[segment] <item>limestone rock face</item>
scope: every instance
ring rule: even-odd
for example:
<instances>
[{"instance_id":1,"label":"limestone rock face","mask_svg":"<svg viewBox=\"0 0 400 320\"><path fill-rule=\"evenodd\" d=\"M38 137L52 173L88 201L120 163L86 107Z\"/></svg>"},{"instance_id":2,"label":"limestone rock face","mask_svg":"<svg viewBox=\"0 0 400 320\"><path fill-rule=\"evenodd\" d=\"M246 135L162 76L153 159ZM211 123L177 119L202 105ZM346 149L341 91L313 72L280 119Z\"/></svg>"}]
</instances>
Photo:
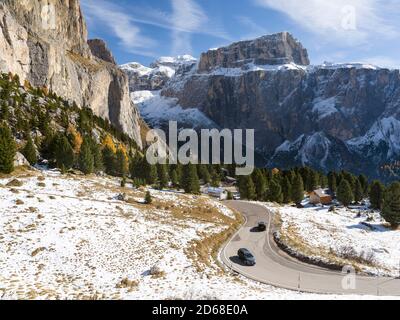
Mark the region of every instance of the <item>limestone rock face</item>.
<instances>
[{"instance_id":1,"label":"limestone rock face","mask_svg":"<svg viewBox=\"0 0 400 320\"><path fill-rule=\"evenodd\" d=\"M278 65L292 63L300 65L307 65L310 63L306 49L289 33L284 32L276 34L264 36L254 40L237 42L229 46L212 50L202 54L199 65L199 72L208 72L216 68L237 68L250 63L258 65Z\"/></svg>"},{"instance_id":2,"label":"limestone rock face","mask_svg":"<svg viewBox=\"0 0 400 320\"><path fill-rule=\"evenodd\" d=\"M114 64L116 64L116 62L111 52L104 41L100 39L92 39L87 41L93 55L98 58L104 61Z\"/></svg>"},{"instance_id":3,"label":"limestone rock face","mask_svg":"<svg viewBox=\"0 0 400 320\"><path fill-rule=\"evenodd\" d=\"M18 74L22 81L27 80L34 86L45 86L59 95L76 102L79 106L87 106L93 109L96 114L111 121L115 125L126 132L141 146L139 114L129 97L129 87L127 77L110 59L101 43L95 41L97 51L90 48L87 39L87 29L81 10L79 0L0 0L0 71Z\"/></svg>"}]
</instances>

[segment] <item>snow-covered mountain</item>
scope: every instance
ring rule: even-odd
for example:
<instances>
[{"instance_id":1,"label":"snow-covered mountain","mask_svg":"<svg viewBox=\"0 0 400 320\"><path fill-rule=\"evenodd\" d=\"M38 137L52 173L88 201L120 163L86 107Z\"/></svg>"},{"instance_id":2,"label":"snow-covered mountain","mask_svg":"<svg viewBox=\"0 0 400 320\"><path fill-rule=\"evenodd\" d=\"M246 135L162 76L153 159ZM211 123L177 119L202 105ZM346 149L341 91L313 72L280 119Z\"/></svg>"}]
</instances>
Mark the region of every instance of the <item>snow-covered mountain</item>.
<instances>
[{"instance_id":1,"label":"snow-covered mountain","mask_svg":"<svg viewBox=\"0 0 400 320\"><path fill-rule=\"evenodd\" d=\"M289 167L295 165L310 165L325 171L346 169L376 177L381 176L381 166L398 160L400 153L400 70L391 70L364 63L325 63L321 65L310 65L306 49L290 33L284 32L248 41L242 41L223 48L213 49L203 54L197 63L193 60L183 71L177 72L158 88L157 97L164 100L170 108L179 106L180 110L198 110L218 127L227 128L256 129L256 148L264 158L264 165ZM165 113L153 113L150 123L157 123L157 114L161 114L158 120L163 123ZM141 109L147 115L152 108L150 104L143 103ZM162 64L154 63L151 68L157 69ZM175 66L178 59L171 59Z\"/></svg>"},{"instance_id":2,"label":"snow-covered mountain","mask_svg":"<svg viewBox=\"0 0 400 320\"><path fill-rule=\"evenodd\" d=\"M161 94L161 90L171 84L176 85L179 81L183 81L194 72L197 65L197 59L189 55L184 55L175 57L162 57L155 61L148 67L135 62L120 66L123 71L128 75L130 80L131 98L135 105L139 107L142 116L149 125L156 128L165 128L169 121L177 121L180 128L193 128L198 129L219 127L216 123L209 118L195 106L192 108L184 108L180 106L177 98L167 97Z\"/></svg>"},{"instance_id":3,"label":"snow-covered mountain","mask_svg":"<svg viewBox=\"0 0 400 320\"><path fill-rule=\"evenodd\" d=\"M192 68L197 63L196 59L189 55L182 55L184 56L172 57L162 57L154 62L148 68L137 62L133 62L122 65L120 67L129 77L130 81L129 82L131 92L146 90L153 91L162 89L170 79L177 74L181 74L186 72Z\"/></svg>"}]
</instances>

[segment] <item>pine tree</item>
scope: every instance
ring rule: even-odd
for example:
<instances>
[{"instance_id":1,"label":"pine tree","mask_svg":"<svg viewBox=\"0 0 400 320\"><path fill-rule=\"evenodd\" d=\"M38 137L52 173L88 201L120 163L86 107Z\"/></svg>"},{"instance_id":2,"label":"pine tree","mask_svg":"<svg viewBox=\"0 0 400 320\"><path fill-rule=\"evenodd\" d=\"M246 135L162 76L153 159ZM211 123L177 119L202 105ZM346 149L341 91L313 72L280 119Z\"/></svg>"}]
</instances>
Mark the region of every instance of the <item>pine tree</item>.
<instances>
[{"instance_id":1,"label":"pine tree","mask_svg":"<svg viewBox=\"0 0 400 320\"><path fill-rule=\"evenodd\" d=\"M95 172L97 173L102 171L104 170L104 166L102 153L101 150L100 145L95 142L96 141L91 141L91 149L93 157L94 171Z\"/></svg>"},{"instance_id":2,"label":"pine tree","mask_svg":"<svg viewBox=\"0 0 400 320\"><path fill-rule=\"evenodd\" d=\"M173 170L171 174L171 179L172 185L174 188L178 188L179 186L179 178L177 172L177 170Z\"/></svg>"},{"instance_id":3,"label":"pine tree","mask_svg":"<svg viewBox=\"0 0 400 320\"><path fill-rule=\"evenodd\" d=\"M155 185L158 181L158 176L157 167L154 165L149 164L146 158L143 158L143 164L144 170L145 180L148 185Z\"/></svg>"},{"instance_id":4,"label":"pine tree","mask_svg":"<svg viewBox=\"0 0 400 320\"><path fill-rule=\"evenodd\" d=\"M143 170L143 158L139 155L138 151L131 159L129 167L130 175L132 179L139 179L144 177Z\"/></svg>"},{"instance_id":5,"label":"pine tree","mask_svg":"<svg viewBox=\"0 0 400 320\"><path fill-rule=\"evenodd\" d=\"M5 124L0 126L0 173L8 174L14 171L14 160L16 153L16 144L13 137L11 130Z\"/></svg>"},{"instance_id":6,"label":"pine tree","mask_svg":"<svg viewBox=\"0 0 400 320\"><path fill-rule=\"evenodd\" d=\"M356 179L355 183L354 194L354 198L355 202L360 203L358 202L362 201L364 195L364 191L363 188L359 179Z\"/></svg>"},{"instance_id":7,"label":"pine tree","mask_svg":"<svg viewBox=\"0 0 400 320\"><path fill-rule=\"evenodd\" d=\"M116 157L113 151L109 146L105 146L102 152L103 163L105 168L106 173L110 175L114 175L115 173L116 161Z\"/></svg>"},{"instance_id":8,"label":"pine tree","mask_svg":"<svg viewBox=\"0 0 400 320\"><path fill-rule=\"evenodd\" d=\"M292 186L288 177L284 177L281 182L281 188L283 196L283 203L287 204L291 202L292 200Z\"/></svg>"},{"instance_id":9,"label":"pine tree","mask_svg":"<svg viewBox=\"0 0 400 320\"><path fill-rule=\"evenodd\" d=\"M352 193L352 188L350 184L347 179L342 179L337 191L337 199L346 207L347 207L353 202L354 198L353 191Z\"/></svg>"},{"instance_id":10,"label":"pine tree","mask_svg":"<svg viewBox=\"0 0 400 320\"><path fill-rule=\"evenodd\" d=\"M152 203L152 197L150 192L148 191L147 190L145 197L145 204L149 204L148 205Z\"/></svg>"},{"instance_id":11,"label":"pine tree","mask_svg":"<svg viewBox=\"0 0 400 320\"><path fill-rule=\"evenodd\" d=\"M255 200L257 196L255 186L251 176L241 176L239 180L239 191L242 199Z\"/></svg>"},{"instance_id":12,"label":"pine tree","mask_svg":"<svg viewBox=\"0 0 400 320\"><path fill-rule=\"evenodd\" d=\"M67 138L64 134L59 134L56 138L54 154L55 158L55 161L58 168L62 169L64 172L72 168L72 167L74 163L74 151Z\"/></svg>"},{"instance_id":13,"label":"pine tree","mask_svg":"<svg viewBox=\"0 0 400 320\"><path fill-rule=\"evenodd\" d=\"M371 184L371 188L369 196L370 198L371 208L377 210L381 210L383 205L385 188L383 184L379 181L375 181Z\"/></svg>"},{"instance_id":14,"label":"pine tree","mask_svg":"<svg viewBox=\"0 0 400 320\"><path fill-rule=\"evenodd\" d=\"M199 177L203 180L204 184L207 184L211 182L211 176L206 165L200 165L199 168Z\"/></svg>"},{"instance_id":15,"label":"pine tree","mask_svg":"<svg viewBox=\"0 0 400 320\"><path fill-rule=\"evenodd\" d=\"M265 177L259 169L256 169L253 174L252 177L253 180L255 185L256 191L256 196L257 200L261 200L260 201L264 199L267 187L267 181Z\"/></svg>"},{"instance_id":16,"label":"pine tree","mask_svg":"<svg viewBox=\"0 0 400 320\"><path fill-rule=\"evenodd\" d=\"M116 155L116 171L117 175L123 177L127 175L128 171L128 162L126 154L124 153L122 149L118 149Z\"/></svg>"},{"instance_id":17,"label":"pine tree","mask_svg":"<svg viewBox=\"0 0 400 320\"><path fill-rule=\"evenodd\" d=\"M7 104L5 103L7 102L3 102L3 103L0 110L0 120L4 121L8 121L9 119L9 108Z\"/></svg>"},{"instance_id":18,"label":"pine tree","mask_svg":"<svg viewBox=\"0 0 400 320\"><path fill-rule=\"evenodd\" d=\"M78 160L79 165L79 169L86 175L90 174L94 172L94 157L92 152L92 148L89 140L85 138L81 146L79 156L79 162Z\"/></svg>"},{"instance_id":19,"label":"pine tree","mask_svg":"<svg viewBox=\"0 0 400 320\"><path fill-rule=\"evenodd\" d=\"M383 209L382 210L382 215L385 220L392 225L393 228L397 228L400 224L400 183L396 182L389 187L385 193Z\"/></svg>"},{"instance_id":20,"label":"pine tree","mask_svg":"<svg viewBox=\"0 0 400 320\"><path fill-rule=\"evenodd\" d=\"M269 184L269 189L267 193L267 200L272 202L281 203L283 202L283 196L281 187L278 181L275 180L277 179L272 179Z\"/></svg>"},{"instance_id":21,"label":"pine tree","mask_svg":"<svg viewBox=\"0 0 400 320\"><path fill-rule=\"evenodd\" d=\"M363 196L366 196L368 192L368 178L364 175L360 175L358 178L359 181L361 185L363 192Z\"/></svg>"},{"instance_id":22,"label":"pine tree","mask_svg":"<svg viewBox=\"0 0 400 320\"><path fill-rule=\"evenodd\" d=\"M330 172L328 175L328 186L331 193L333 196L336 193L337 189L337 181L336 174L334 172Z\"/></svg>"},{"instance_id":23,"label":"pine tree","mask_svg":"<svg viewBox=\"0 0 400 320\"><path fill-rule=\"evenodd\" d=\"M314 191L318 187L319 181L319 174L314 170L310 169L308 178L307 183L307 191L310 192Z\"/></svg>"},{"instance_id":24,"label":"pine tree","mask_svg":"<svg viewBox=\"0 0 400 320\"><path fill-rule=\"evenodd\" d=\"M221 180L220 176L216 170L213 170L212 174L211 175L211 186L216 188L220 187L221 181Z\"/></svg>"},{"instance_id":25,"label":"pine tree","mask_svg":"<svg viewBox=\"0 0 400 320\"><path fill-rule=\"evenodd\" d=\"M189 164L183 167L182 181L181 184L182 188L184 189L186 193L197 194L201 193L200 192L200 188L199 179L197 175L197 170L195 166L193 164L189 163Z\"/></svg>"},{"instance_id":26,"label":"pine tree","mask_svg":"<svg viewBox=\"0 0 400 320\"><path fill-rule=\"evenodd\" d=\"M26 142L24 149L23 147L22 153L30 164L33 165L34 165L37 163L38 159L36 149L33 142L31 137L29 135L28 139L27 144Z\"/></svg>"},{"instance_id":27,"label":"pine tree","mask_svg":"<svg viewBox=\"0 0 400 320\"><path fill-rule=\"evenodd\" d=\"M168 185L169 180L168 173L167 165L163 164L159 164L157 167L159 181L159 185L160 189L163 189L167 187Z\"/></svg>"},{"instance_id":28,"label":"pine tree","mask_svg":"<svg viewBox=\"0 0 400 320\"><path fill-rule=\"evenodd\" d=\"M301 204L301 203L304 199L304 185L302 177L300 174L297 174L293 184L292 187L292 201L293 201L297 204Z\"/></svg>"}]
</instances>

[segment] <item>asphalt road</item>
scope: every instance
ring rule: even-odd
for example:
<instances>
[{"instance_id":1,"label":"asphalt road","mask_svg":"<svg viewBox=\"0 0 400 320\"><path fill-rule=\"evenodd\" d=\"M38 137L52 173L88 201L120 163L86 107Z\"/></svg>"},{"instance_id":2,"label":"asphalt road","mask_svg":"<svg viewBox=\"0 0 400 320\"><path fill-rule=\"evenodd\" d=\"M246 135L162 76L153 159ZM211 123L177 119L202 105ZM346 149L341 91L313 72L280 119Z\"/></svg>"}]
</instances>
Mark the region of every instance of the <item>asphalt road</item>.
<instances>
[{"instance_id":1,"label":"asphalt road","mask_svg":"<svg viewBox=\"0 0 400 320\"><path fill-rule=\"evenodd\" d=\"M226 205L242 213L246 219L246 223L233 237L221 251L220 258L229 268L253 280L278 287L305 292L328 294L347 294L389 296L400 296L400 279L382 277L354 276L350 278L344 273L329 270L301 262L293 258L278 248L273 238L274 227L272 222L273 214L265 208L256 204L239 201L227 201ZM244 266L237 256L237 251L241 248L248 248L256 258L257 265L252 267ZM260 220L268 223L266 232L255 232L254 228Z\"/></svg>"}]
</instances>

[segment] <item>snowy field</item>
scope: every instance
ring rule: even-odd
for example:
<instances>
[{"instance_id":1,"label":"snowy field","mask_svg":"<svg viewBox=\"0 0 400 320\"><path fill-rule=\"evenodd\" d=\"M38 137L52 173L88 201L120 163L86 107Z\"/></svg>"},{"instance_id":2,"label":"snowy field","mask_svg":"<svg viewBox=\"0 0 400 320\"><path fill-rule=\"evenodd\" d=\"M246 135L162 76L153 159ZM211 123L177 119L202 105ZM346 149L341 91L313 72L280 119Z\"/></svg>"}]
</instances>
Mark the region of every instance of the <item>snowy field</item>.
<instances>
[{"instance_id":1,"label":"snowy field","mask_svg":"<svg viewBox=\"0 0 400 320\"><path fill-rule=\"evenodd\" d=\"M289 291L249 281L239 276L223 271L213 256L213 245L225 240L219 236L238 223L236 215L224 206L205 197L188 196L174 192L150 190L153 196L153 205L143 205L143 198L146 190L134 190L130 188L120 188L118 179L92 177L86 178L74 175L63 176L53 171L22 171L16 177L0 178L0 299L248 299L359 299L357 296L330 296L307 294Z\"/></svg>"},{"instance_id":2,"label":"snowy field","mask_svg":"<svg viewBox=\"0 0 400 320\"><path fill-rule=\"evenodd\" d=\"M303 209L299 209L288 206L280 207L268 203L266 206L276 212L281 221L280 236L283 241L293 249L316 260L333 263L354 265L358 271L374 275L398 277L400 273L400 231L394 231L386 227L387 225L378 212L371 211L366 207L336 208L335 212L329 212L329 207L315 207L308 205Z\"/></svg>"}]
</instances>

